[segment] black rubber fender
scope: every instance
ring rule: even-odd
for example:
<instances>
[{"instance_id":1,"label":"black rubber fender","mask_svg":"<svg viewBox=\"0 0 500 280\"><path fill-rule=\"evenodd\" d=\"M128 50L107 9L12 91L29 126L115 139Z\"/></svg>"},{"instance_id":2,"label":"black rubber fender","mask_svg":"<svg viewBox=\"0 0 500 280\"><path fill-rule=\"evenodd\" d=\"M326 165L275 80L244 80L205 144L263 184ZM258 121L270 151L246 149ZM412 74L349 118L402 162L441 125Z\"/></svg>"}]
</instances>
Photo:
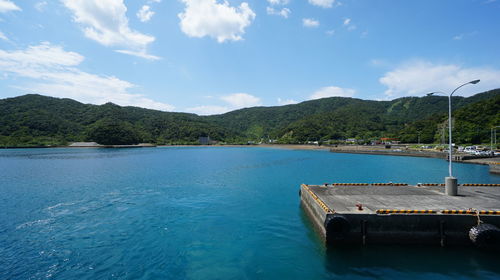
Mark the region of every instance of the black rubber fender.
<instances>
[{"instance_id":1,"label":"black rubber fender","mask_svg":"<svg viewBox=\"0 0 500 280\"><path fill-rule=\"evenodd\" d=\"M328 243L340 243L346 239L351 229L351 225L348 219L341 215L335 215L330 217L325 221L326 237Z\"/></svg>"},{"instance_id":2,"label":"black rubber fender","mask_svg":"<svg viewBox=\"0 0 500 280\"><path fill-rule=\"evenodd\" d=\"M490 224L483 223L473 227L469 231L469 238L477 247L487 249L500 248L500 229L494 225Z\"/></svg>"}]
</instances>

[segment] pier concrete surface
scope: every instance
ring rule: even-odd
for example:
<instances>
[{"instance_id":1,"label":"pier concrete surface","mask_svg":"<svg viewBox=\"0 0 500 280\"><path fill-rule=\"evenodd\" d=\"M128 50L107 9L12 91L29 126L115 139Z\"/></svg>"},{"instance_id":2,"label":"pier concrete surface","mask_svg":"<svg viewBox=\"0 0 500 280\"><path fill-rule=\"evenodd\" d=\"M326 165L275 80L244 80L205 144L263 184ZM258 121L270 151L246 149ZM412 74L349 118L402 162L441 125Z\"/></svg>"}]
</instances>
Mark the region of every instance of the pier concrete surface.
<instances>
[{"instance_id":1,"label":"pier concrete surface","mask_svg":"<svg viewBox=\"0 0 500 280\"><path fill-rule=\"evenodd\" d=\"M403 184L384 183L374 184L356 184L334 183L319 185L301 185L300 195L303 208L316 226L328 245L405 244L432 244L444 246L451 245L477 245L481 247L497 247L500 243L500 184L463 184L458 186L458 196L446 195L444 184L421 184L414 186ZM477 240L477 228L482 236Z\"/></svg>"}]
</instances>

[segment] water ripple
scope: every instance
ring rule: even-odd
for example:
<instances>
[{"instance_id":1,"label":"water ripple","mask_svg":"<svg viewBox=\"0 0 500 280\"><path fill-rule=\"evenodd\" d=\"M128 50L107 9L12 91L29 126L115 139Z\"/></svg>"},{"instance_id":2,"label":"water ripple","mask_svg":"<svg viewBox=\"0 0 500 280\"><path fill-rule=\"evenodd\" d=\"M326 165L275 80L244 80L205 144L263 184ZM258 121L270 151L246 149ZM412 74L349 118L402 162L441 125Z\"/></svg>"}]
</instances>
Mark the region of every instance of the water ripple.
<instances>
[{"instance_id":1,"label":"water ripple","mask_svg":"<svg viewBox=\"0 0 500 280\"><path fill-rule=\"evenodd\" d=\"M425 279L434 277L444 279L498 279L500 275L495 257L472 251L441 252L440 248L418 252L398 248L391 250L378 248L333 253L326 250L300 207L297 192L300 183L326 182L333 179L351 181L362 176L368 181L403 181L392 176L408 176L408 181L436 181L435 175L426 170L447 170L446 161L404 158L351 156L319 152L257 149L190 148L186 149L116 150L56 149L12 150L0 151L0 203L0 279L241 279L345 279L391 278ZM456 173L466 182L498 183L498 177L491 176L486 168L456 165Z\"/></svg>"}]
</instances>

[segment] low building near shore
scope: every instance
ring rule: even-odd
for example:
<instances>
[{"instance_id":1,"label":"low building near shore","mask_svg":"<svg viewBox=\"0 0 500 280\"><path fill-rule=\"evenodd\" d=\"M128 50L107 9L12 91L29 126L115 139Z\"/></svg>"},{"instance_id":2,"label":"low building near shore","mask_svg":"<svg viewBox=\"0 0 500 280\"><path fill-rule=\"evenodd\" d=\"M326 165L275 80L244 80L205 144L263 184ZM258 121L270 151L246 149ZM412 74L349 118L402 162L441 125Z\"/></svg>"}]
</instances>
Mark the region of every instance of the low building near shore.
<instances>
[{"instance_id":1,"label":"low building near shore","mask_svg":"<svg viewBox=\"0 0 500 280\"><path fill-rule=\"evenodd\" d=\"M202 136L200 137L199 138L199 144L202 145L213 145L218 143L218 141L213 140L208 136Z\"/></svg>"},{"instance_id":2,"label":"low building near shore","mask_svg":"<svg viewBox=\"0 0 500 280\"><path fill-rule=\"evenodd\" d=\"M95 142L74 142L69 145L69 147L100 147L103 146Z\"/></svg>"}]
</instances>

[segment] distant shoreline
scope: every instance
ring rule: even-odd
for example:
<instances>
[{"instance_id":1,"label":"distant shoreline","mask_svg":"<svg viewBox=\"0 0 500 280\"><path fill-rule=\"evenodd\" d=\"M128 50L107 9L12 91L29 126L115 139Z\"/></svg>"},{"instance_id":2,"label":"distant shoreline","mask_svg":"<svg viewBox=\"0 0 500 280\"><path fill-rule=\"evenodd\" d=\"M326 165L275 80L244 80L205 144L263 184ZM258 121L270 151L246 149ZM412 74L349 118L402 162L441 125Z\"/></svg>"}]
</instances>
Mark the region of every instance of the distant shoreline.
<instances>
[{"instance_id":1,"label":"distant shoreline","mask_svg":"<svg viewBox=\"0 0 500 280\"><path fill-rule=\"evenodd\" d=\"M436 151L428 151L408 149L401 149L400 146L394 146L393 149L386 149L380 146L343 145L333 146L324 146L301 144L269 144L247 145L243 144L213 145L189 145L185 144L181 145L158 145L146 143L142 143L137 145L81 145L73 146L69 145L65 146L38 146L16 147L0 147L0 149L10 149L59 148L139 148L158 147L162 148L169 147L237 147L270 148L294 150L308 150L329 151L333 153L365 154L376 155L405 156L417 157L436 158L446 159L448 154ZM458 162L469 163L486 165L491 164L496 164L500 163L500 157L476 157L478 158L466 159Z\"/></svg>"},{"instance_id":2,"label":"distant shoreline","mask_svg":"<svg viewBox=\"0 0 500 280\"><path fill-rule=\"evenodd\" d=\"M406 147L394 146L391 148L387 149L383 146L339 146L335 147L331 147L330 151L336 153L345 153L366 154L381 155L402 156L421 157L446 159L448 154L440 151L419 150L411 149L406 149Z\"/></svg>"},{"instance_id":3,"label":"distant shoreline","mask_svg":"<svg viewBox=\"0 0 500 280\"><path fill-rule=\"evenodd\" d=\"M255 145L256 147L273 148L283 149L298 150L330 150L331 147L329 146L308 145L292 144L261 144L259 145Z\"/></svg>"},{"instance_id":4,"label":"distant shoreline","mask_svg":"<svg viewBox=\"0 0 500 280\"><path fill-rule=\"evenodd\" d=\"M363 154L374 155L401 156L435 158L447 160L447 153L435 151L429 151L408 149L408 150L401 149L397 146L392 149L386 149L379 146L353 146L349 145L343 146L327 146L305 145L270 144L264 144L257 147L265 147L296 150L328 150L333 153ZM454 161L454 162L485 165L494 166L494 168L490 168L490 172L499 173L498 171L500 163L500 157L477 157L469 158L465 155L460 155L467 159Z\"/></svg>"}]
</instances>

